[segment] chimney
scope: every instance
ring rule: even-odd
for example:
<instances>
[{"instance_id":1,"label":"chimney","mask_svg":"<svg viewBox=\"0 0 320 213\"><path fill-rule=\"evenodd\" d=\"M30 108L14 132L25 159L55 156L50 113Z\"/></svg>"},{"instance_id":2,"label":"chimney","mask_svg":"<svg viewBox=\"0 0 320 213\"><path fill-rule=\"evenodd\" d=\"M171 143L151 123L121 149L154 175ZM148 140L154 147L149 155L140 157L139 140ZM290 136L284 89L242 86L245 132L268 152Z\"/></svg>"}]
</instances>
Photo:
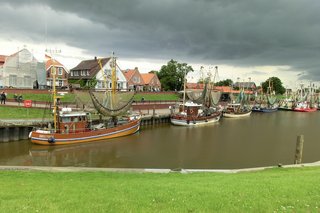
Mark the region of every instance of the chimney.
<instances>
[{"instance_id":1,"label":"chimney","mask_svg":"<svg viewBox=\"0 0 320 213\"><path fill-rule=\"evenodd\" d=\"M96 55L94 58L95 62L97 59Z\"/></svg>"},{"instance_id":2,"label":"chimney","mask_svg":"<svg viewBox=\"0 0 320 213\"><path fill-rule=\"evenodd\" d=\"M138 71L138 67L135 67L135 70Z\"/></svg>"}]
</instances>

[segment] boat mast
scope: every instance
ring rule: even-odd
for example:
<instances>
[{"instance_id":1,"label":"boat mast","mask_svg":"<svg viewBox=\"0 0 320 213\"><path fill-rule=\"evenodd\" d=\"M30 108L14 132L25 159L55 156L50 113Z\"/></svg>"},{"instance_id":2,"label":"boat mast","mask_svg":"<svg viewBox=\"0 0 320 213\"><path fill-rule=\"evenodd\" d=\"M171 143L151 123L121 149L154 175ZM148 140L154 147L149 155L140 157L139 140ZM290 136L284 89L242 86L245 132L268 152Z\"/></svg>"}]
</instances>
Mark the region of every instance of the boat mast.
<instances>
[{"instance_id":1,"label":"boat mast","mask_svg":"<svg viewBox=\"0 0 320 213\"><path fill-rule=\"evenodd\" d=\"M112 108L116 107L114 105L116 102L116 96L117 84L116 67L116 59L114 55L114 52L112 52L111 63L110 62L111 70L111 83L112 81L111 90L111 106Z\"/></svg>"},{"instance_id":2,"label":"boat mast","mask_svg":"<svg viewBox=\"0 0 320 213\"><path fill-rule=\"evenodd\" d=\"M186 70L184 70L184 74L183 81L184 86L183 99L182 112L184 112L185 105L186 91Z\"/></svg>"},{"instance_id":3,"label":"boat mast","mask_svg":"<svg viewBox=\"0 0 320 213\"><path fill-rule=\"evenodd\" d=\"M53 80L52 83L52 87L53 103L53 107L54 123L54 132L56 132L57 128L57 104L56 87L56 68L54 67L54 63L53 63L52 67L51 68L51 72ZM55 59L52 59L53 61L54 62L54 60Z\"/></svg>"}]
</instances>

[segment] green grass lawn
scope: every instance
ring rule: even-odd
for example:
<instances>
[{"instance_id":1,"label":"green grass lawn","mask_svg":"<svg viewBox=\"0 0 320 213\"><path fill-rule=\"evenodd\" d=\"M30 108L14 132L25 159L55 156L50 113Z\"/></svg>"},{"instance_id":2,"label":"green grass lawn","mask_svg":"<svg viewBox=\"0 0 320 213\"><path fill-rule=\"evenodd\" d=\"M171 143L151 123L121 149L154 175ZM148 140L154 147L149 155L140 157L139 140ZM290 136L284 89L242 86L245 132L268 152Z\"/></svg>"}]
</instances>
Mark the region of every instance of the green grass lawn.
<instances>
[{"instance_id":1,"label":"green grass lawn","mask_svg":"<svg viewBox=\"0 0 320 213\"><path fill-rule=\"evenodd\" d=\"M135 101L141 101L141 100L143 96L146 101L163 100L170 100L174 101L179 100L179 96L177 94L173 94L167 93L169 94L159 93L137 93L134 98ZM48 102L46 101L51 101L51 94L24 94L22 95L24 100L43 101ZM61 101L64 102L75 102L76 97L75 94L71 93L69 93L62 96ZM14 98L14 94L8 94L8 98L12 99Z\"/></svg>"},{"instance_id":2,"label":"green grass lawn","mask_svg":"<svg viewBox=\"0 0 320 213\"><path fill-rule=\"evenodd\" d=\"M48 102L52 100L51 94L35 94L29 93L31 94L22 94L24 100L41 101ZM62 102L74 102L75 98L75 95L70 93L63 95L61 99ZM8 94L8 97L6 97L12 99L14 98L14 94Z\"/></svg>"},{"instance_id":3,"label":"green grass lawn","mask_svg":"<svg viewBox=\"0 0 320 213\"><path fill-rule=\"evenodd\" d=\"M309 168L287 169L281 168L271 169L260 172L241 173L235 174L201 173L188 174L172 173L166 174L132 173L90 172L52 172L26 171L0 171L0 212L7 212L320 212L320 167Z\"/></svg>"},{"instance_id":4,"label":"green grass lawn","mask_svg":"<svg viewBox=\"0 0 320 213\"><path fill-rule=\"evenodd\" d=\"M0 119L25 119L38 118L36 119L43 118L51 118L52 116L47 108L46 112L44 109L30 108L24 108L22 104L22 107L8 107L0 106Z\"/></svg>"},{"instance_id":5,"label":"green grass lawn","mask_svg":"<svg viewBox=\"0 0 320 213\"><path fill-rule=\"evenodd\" d=\"M141 100L143 97L145 101L161 101L165 100L166 101L178 101L179 99L179 95L175 94L171 94L155 93L137 93L134 98L135 101L141 101Z\"/></svg>"}]
</instances>

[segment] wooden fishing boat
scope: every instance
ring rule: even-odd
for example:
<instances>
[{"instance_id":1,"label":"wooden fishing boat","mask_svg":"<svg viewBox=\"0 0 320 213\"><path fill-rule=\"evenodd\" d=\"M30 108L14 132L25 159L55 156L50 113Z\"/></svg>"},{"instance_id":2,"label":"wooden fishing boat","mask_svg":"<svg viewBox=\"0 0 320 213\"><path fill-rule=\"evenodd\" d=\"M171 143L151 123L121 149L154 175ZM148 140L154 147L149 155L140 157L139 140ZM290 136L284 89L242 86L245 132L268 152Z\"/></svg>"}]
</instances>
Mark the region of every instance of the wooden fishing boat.
<instances>
[{"instance_id":1,"label":"wooden fishing boat","mask_svg":"<svg viewBox=\"0 0 320 213\"><path fill-rule=\"evenodd\" d=\"M61 119L60 126L56 131L41 129L35 130L30 133L31 142L36 144L45 145L62 145L80 143L96 141L104 141L107 139L129 135L139 131L140 125L140 114L135 117L129 117L128 120L109 127L101 126L93 126L91 122L87 113L74 112L76 113L59 114L59 119ZM78 121L74 120L78 119Z\"/></svg>"},{"instance_id":2,"label":"wooden fishing boat","mask_svg":"<svg viewBox=\"0 0 320 213\"><path fill-rule=\"evenodd\" d=\"M202 110L202 105L191 102L187 102L183 105L185 106L180 105L180 112L171 116L171 123L175 125L184 126L199 126L211 124L219 121L219 120L221 116L221 112L220 112L215 109L210 109Z\"/></svg>"},{"instance_id":3,"label":"wooden fishing boat","mask_svg":"<svg viewBox=\"0 0 320 213\"><path fill-rule=\"evenodd\" d=\"M240 103L235 103L237 104L228 104L224 111L223 112L223 117L228 118L237 118L250 116L252 111L251 110L251 109L247 107L243 107Z\"/></svg>"},{"instance_id":4,"label":"wooden fishing boat","mask_svg":"<svg viewBox=\"0 0 320 213\"><path fill-rule=\"evenodd\" d=\"M115 81L111 84L115 86L113 86L110 92L106 92L110 100L104 101L109 104L108 106L99 101L92 91L89 92L93 105L102 116L109 116L108 119L101 123L94 125L91 118L91 114L89 112L81 111L74 111L70 108L61 108L57 102L57 99L55 85L55 74L54 74L53 81L53 129L50 122L46 128L32 130L29 135L32 143L43 145L63 145L96 141L104 141L107 139L129 135L139 131L141 118L141 115L127 115L126 111L131 105L133 98L132 98L122 106L117 105L117 98L114 96L117 90ZM112 75L115 75L116 63L113 56L110 65L112 71ZM100 66L103 71L101 62L99 61ZM57 73L54 70L52 73ZM116 79L114 76L112 79Z\"/></svg>"},{"instance_id":5,"label":"wooden fishing boat","mask_svg":"<svg viewBox=\"0 0 320 213\"><path fill-rule=\"evenodd\" d=\"M184 75L184 82L183 103L179 107L179 112L172 115L170 120L173 125L184 126L201 126L210 124L218 122L222 114L218 109L217 104L222 93L213 89L213 85L209 86L208 85L210 81L210 76L208 82L205 83L204 89L196 94L195 92L189 92L187 93L189 101L185 102L186 98L186 78ZM217 66L214 77L217 75Z\"/></svg>"}]
</instances>

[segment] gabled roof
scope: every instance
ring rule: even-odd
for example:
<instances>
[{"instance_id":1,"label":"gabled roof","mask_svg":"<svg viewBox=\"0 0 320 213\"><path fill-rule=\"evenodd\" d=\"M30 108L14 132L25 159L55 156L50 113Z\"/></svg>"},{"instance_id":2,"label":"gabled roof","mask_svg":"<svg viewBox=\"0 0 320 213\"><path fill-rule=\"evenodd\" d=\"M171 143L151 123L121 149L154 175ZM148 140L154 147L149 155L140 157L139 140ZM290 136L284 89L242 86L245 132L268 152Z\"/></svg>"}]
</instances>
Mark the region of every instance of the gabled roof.
<instances>
[{"instance_id":1,"label":"gabled roof","mask_svg":"<svg viewBox=\"0 0 320 213\"><path fill-rule=\"evenodd\" d=\"M55 59L51 59L53 58L47 55L45 55L46 61L46 70L48 70L51 66L64 67L60 62Z\"/></svg>"},{"instance_id":2,"label":"gabled roof","mask_svg":"<svg viewBox=\"0 0 320 213\"><path fill-rule=\"evenodd\" d=\"M123 73L126 78L127 82L130 83L138 85L142 85L144 84L144 80L137 67L134 69L129 69L122 71ZM136 76L136 74L140 75L141 79L141 82L137 84L138 83L133 82L133 79L132 79L135 74Z\"/></svg>"},{"instance_id":3,"label":"gabled roof","mask_svg":"<svg viewBox=\"0 0 320 213\"><path fill-rule=\"evenodd\" d=\"M150 84L151 80L155 77L155 74L153 73L142 73L141 75L143 80L145 84Z\"/></svg>"},{"instance_id":4,"label":"gabled roof","mask_svg":"<svg viewBox=\"0 0 320 213\"><path fill-rule=\"evenodd\" d=\"M100 66L98 62L99 59L95 58L91 60L86 60L82 61L75 67L70 70L73 71L77 71L88 70L89 72L89 78L93 77L101 70ZM110 58L101 58L101 63L103 68L108 62L109 62ZM80 76L72 76L72 78L83 78Z\"/></svg>"},{"instance_id":5,"label":"gabled roof","mask_svg":"<svg viewBox=\"0 0 320 213\"><path fill-rule=\"evenodd\" d=\"M128 82L129 81L130 81L134 75L136 71L135 69L129 69L122 71Z\"/></svg>"}]
</instances>

